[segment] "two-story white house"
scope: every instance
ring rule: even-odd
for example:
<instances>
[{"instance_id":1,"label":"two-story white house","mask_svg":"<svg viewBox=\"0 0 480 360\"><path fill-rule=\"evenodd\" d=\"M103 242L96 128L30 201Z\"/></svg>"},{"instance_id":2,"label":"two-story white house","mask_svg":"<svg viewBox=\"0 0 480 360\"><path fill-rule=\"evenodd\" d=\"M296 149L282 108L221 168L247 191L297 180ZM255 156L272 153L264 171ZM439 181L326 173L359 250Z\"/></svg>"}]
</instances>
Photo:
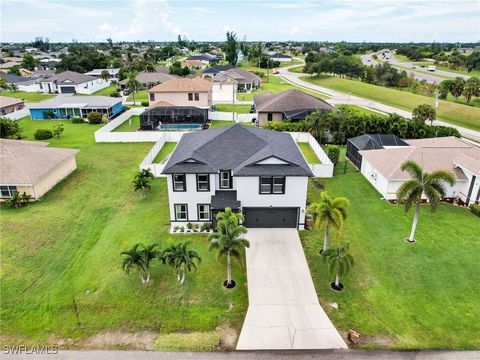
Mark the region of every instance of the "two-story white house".
<instances>
[{"instance_id":1,"label":"two-story white house","mask_svg":"<svg viewBox=\"0 0 480 360\"><path fill-rule=\"evenodd\" d=\"M248 227L267 228L304 228L308 177L312 176L311 170L290 134L236 124L224 127L184 134L166 165L163 172L167 177L171 226L176 226L197 223L214 222L215 215L227 207L242 213L245 217L244 225Z\"/></svg>"}]
</instances>

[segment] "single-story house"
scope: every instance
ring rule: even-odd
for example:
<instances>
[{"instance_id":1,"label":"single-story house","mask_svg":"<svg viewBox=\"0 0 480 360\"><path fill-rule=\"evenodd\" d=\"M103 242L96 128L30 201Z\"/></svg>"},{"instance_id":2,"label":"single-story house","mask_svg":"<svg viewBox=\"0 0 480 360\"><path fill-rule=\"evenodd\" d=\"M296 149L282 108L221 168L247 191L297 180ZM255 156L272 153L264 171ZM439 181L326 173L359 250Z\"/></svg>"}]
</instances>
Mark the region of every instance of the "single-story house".
<instances>
[{"instance_id":1,"label":"single-story house","mask_svg":"<svg viewBox=\"0 0 480 360\"><path fill-rule=\"evenodd\" d=\"M47 147L48 143L17 140L0 139L0 145L1 149L0 156L0 195L2 200L8 199L16 192L21 194L25 193L32 196L33 199L38 199L53 187L76 169L76 163L75 156L78 150L53 147Z\"/></svg>"},{"instance_id":2,"label":"single-story house","mask_svg":"<svg viewBox=\"0 0 480 360\"><path fill-rule=\"evenodd\" d=\"M39 91L38 84L36 84L36 82L34 78L30 77L25 77L16 75L0 73L0 78L4 78L6 80L7 84L15 84L18 88L18 90L28 92L35 92Z\"/></svg>"},{"instance_id":3,"label":"single-story house","mask_svg":"<svg viewBox=\"0 0 480 360\"><path fill-rule=\"evenodd\" d=\"M255 74L239 68L234 68L221 72L214 76L212 82L212 96L213 102L224 102L226 101L231 102L236 98L236 94L239 92L243 93L258 89L261 87L261 78Z\"/></svg>"},{"instance_id":4,"label":"single-story house","mask_svg":"<svg viewBox=\"0 0 480 360\"><path fill-rule=\"evenodd\" d=\"M51 99L36 103L32 103L29 105L29 109L32 120L55 119L67 119L77 117L81 117L86 118L89 112L97 112L110 119L123 111L122 99L118 98L103 96L77 96L59 95Z\"/></svg>"},{"instance_id":5,"label":"single-story house","mask_svg":"<svg viewBox=\"0 0 480 360\"><path fill-rule=\"evenodd\" d=\"M140 88L145 89L149 89L154 86L162 83L169 80L176 78L176 76L171 75L167 73L159 72L139 72L136 77L136 79L140 84ZM128 79L125 79L119 82L121 89L125 88L126 84L128 83Z\"/></svg>"},{"instance_id":6,"label":"single-story house","mask_svg":"<svg viewBox=\"0 0 480 360\"><path fill-rule=\"evenodd\" d=\"M286 62L290 62L294 60L293 59L291 56L287 55L277 52L271 52L267 54L272 61Z\"/></svg>"},{"instance_id":7,"label":"single-story house","mask_svg":"<svg viewBox=\"0 0 480 360\"><path fill-rule=\"evenodd\" d=\"M212 78L218 74L232 69L235 69L236 67L232 65L228 64L226 65L216 65L206 68L202 73L202 77L205 78Z\"/></svg>"},{"instance_id":8,"label":"single-story house","mask_svg":"<svg viewBox=\"0 0 480 360\"><path fill-rule=\"evenodd\" d=\"M301 152L290 134L236 124L228 126L184 134L169 159L163 171L167 176L167 184L171 226L185 226L188 222L200 224L214 221L216 214L228 207L237 212L241 212L245 217L244 225L248 227L273 228L304 228L308 178L313 175Z\"/></svg>"},{"instance_id":9,"label":"single-story house","mask_svg":"<svg viewBox=\"0 0 480 360\"><path fill-rule=\"evenodd\" d=\"M254 96L254 103L258 116L258 125L262 126L271 121L279 121L288 120L293 121L302 120L311 113L317 111L331 111L334 107L324 100L321 99L296 89L293 89L273 94L269 92L264 93Z\"/></svg>"},{"instance_id":10,"label":"single-story house","mask_svg":"<svg viewBox=\"0 0 480 360\"><path fill-rule=\"evenodd\" d=\"M197 60L184 60L186 61L182 62L182 66L185 67L185 66L191 69L203 69L207 67L207 64L204 62Z\"/></svg>"},{"instance_id":11,"label":"single-story house","mask_svg":"<svg viewBox=\"0 0 480 360\"><path fill-rule=\"evenodd\" d=\"M21 99L14 98L10 97L0 96L0 116L2 116L23 109L25 106L24 101Z\"/></svg>"},{"instance_id":12,"label":"single-story house","mask_svg":"<svg viewBox=\"0 0 480 360\"><path fill-rule=\"evenodd\" d=\"M110 78L108 79L113 80L118 80L120 69L118 68L108 68L106 69L93 69L93 70L86 73L83 75L93 76L98 78L100 77L102 72L105 71L109 72Z\"/></svg>"},{"instance_id":13,"label":"single-story house","mask_svg":"<svg viewBox=\"0 0 480 360\"><path fill-rule=\"evenodd\" d=\"M46 93L53 92L57 92L60 94L73 94L77 93L82 94L92 94L110 85L110 81L76 72L72 71L64 71L64 72L47 77L42 78L38 80L40 90Z\"/></svg>"},{"instance_id":14,"label":"single-story house","mask_svg":"<svg viewBox=\"0 0 480 360\"><path fill-rule=\"evenodd\" d=\"M404 161L412 160L421 165L425 172L430 172L441 169L451 171L457 180L454 186L446 185L447 189L446 198L457 198L466 204L478 203L480 199L480 148L466 141L453 137L434 138L410 140L404 140L410 146L403 146L373 150L364 150L359 152L362 158L360 171L370 183L374 186L384 199L391 200L396 200L396 192L403 183L411 178L409 174L401 170L401 166Z\"/></svg>"},{"instance_id":15,"label":"single-story house","mask_svg":"<svg viewBox=\"0 0 480 360\"><path fill-rule=\"evenodd\" d=\"M157 129L160 124L199 124L202 126L208 121L208 110L212 104L212 82L201 78L174 78L156 86L148 90L150 106L145 112L140 115L141 128L145 130Z\"/></svg>"},{"instance_id":16,"label":"single-story house","mask_svg":"<svg viewBox=\"0 0 480 360\"><path fill-rule=\"evenodd\" d=\"M8 61L4 63L0 63L0 71L7 71L16 66L20 66L21 64L21 62L12 61Z\"/></svg>"},{"instance_id":17,"label":"single-story house","mask_svg":"<svg viewBox=\"0 0 480 360\"><path fill-rule=\"evenodd\" d=\"M357 169L361 170L362 156L360 155L360 151L367 150L382 149L386 149L394 147L403 146L411 146L403 140L397 136L392 134L365 134L352 138L348 139L347 144L346 156L353 164Z\"/></svg>"},{"instance_id":18,"label":"single-story house","mask_svg":"<svg viewBox=\"0 0 480 360\"><path fill-rule=\"evenodd\" d=\"M193 55L187 58L186 60L195 60L200 61L208 65L209 64L212 62L218 61L219 60L217 56L207 53L202 53L204 54L194 55Z\"/></svg>"}]
</instances>

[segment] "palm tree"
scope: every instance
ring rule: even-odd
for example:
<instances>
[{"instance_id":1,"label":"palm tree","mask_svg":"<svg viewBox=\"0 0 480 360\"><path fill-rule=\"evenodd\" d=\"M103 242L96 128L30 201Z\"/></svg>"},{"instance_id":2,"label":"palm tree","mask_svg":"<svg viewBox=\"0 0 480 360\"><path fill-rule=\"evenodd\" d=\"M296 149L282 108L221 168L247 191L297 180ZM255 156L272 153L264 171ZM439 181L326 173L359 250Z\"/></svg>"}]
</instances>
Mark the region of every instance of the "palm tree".
<instances>
[{"instance_id":1,"label":"palm tree","mask_svg":"<svg viewBox=\"0 0 480 360\"><path fill-rule=\"evenodd\" d=\"M3 89L7 89L8 85L6 79L4 78L0 78L0 88Z\"/></svg>"},{"instance_id":2,"label":"palm tree","mask_svg":"<svg viewBox=\"0 0 480 360\"><path fill-rule=\"evenodd\" d=\"M331 248L320 253L323 255L323 261L328 263L328 269L331 276L335 276L335 290L340 290L344 287L340 285L340 277L347 274L353 266L354 262L353 257L348 253L348 245Z\"/></svg>"},{"instance_id":3,"label":"palm tree","mask_svg":"<svg viewBox=\"0 0 480 360\"><path fill-rule=\"evenodd\" d=\"M109 74L108 70L102 70L100 74L100 78L104 80L105 81L107 81L110 77L110 72Z\"/></svg>"},{"instance_id":4,"label":"palm tree","mask_svg":"<svg viewBox=\"0 0 480 360\"><path fill-rule=\"evenodd\" d=\"M135 93L140 85L136 78L137 74L136 72L131 72L127 74L127 81L126 86L132 94L133 98L133 102L135 106Z\"/></svg>"},{"instance_id":5,"label":"palm tree","mask_svg":"<svg viewBox=\"0 0 480 360\"><path fill-rule=\"evenodd\" d=\"M17 91L18 91L18 86L16 84L12 83L11 83L7 85L7 89L14 93Z\"/></svg>"},{"instance_id":6,"label":"palm tree","mask_svg":"<svg viewBox=\"0 0 480 360\"><path fill-rule=\"evenodd\" d=\"M311 204L308 211L313 216L313 224L318 227L325 224L325 231L323 247L322 251L326 251L328 249L329 241L329 230L331 226L340 231L347 216L347 209L349 205L349 200L344 197L331 198L325 190L320 195L320 201Z\"/></svg>"},{"instance_id":7,"label":"palm tree","mask_svg":"<svg viewBox=\"0 0 480 360\"><path fill-rule=\"evenodd\" d=\"M408 160L401 164L401 169L409 173L412 179L405 182L400 186L397 192L397 200L405 204L405 211L407 212L413 204L416 204L416 208L410 235L406 240L411 243L416 242L414 238L416 227L418 222L420 206L423 193L430 203L432 213L436 210L438 203L446 193L445 182L452 186L455 184L455 177L450 171L444 170L437 170L430 173L423 172L422 167L414 161Z\"/></svg>"},{"instance_id":8,"label":"palm tree","mask_svg":"<svg viewBox=\"0 0 480 360\"><path fill-rule=\"evenodd\" d=\"M162 252L161 257L163 263L171 266L174 270L177 276L177 279L180 284L184 284L186 273L197 269L197 265L201 263L201 258L197 251L188 249L191 242L187 241L182 243L174 245L174 244L171 245L166 249Z\"/></svg>"},{"instance_id":9,"label":"palm tree","mask_svg":"<svg viewBox=\"0 0 480 360\"><path fill-rule=\"evenodd\" d=\"M130 250L122 252L121 255L124 255L124 258L122 262L122 268L128 275L133 268L138 272L141 282L145 285L150 282L150 262L158 256L158 252L156 248L159 244L153 244L146 246L140 243L136 243Z\"/></svg>"},{"instance_id":10,"label":"palm tree","mask_svg":"<svg viewBox=\"0 0 480 360\"><path fill-rule=\"evenodd\" d=\"M230 287L232 285L231 264L231 257L241 258L241 250L250 245L248 240L240 237L248 231L243 225L239 225L239 221L244 221L243 214L235 213L229 208L225 208L225 212L219 212L216 217L217 223L217 233L210 234L208 238L211 242L209 248L210 251L214 249L217 250L217 257L226 256L227 258L227 276L226 287Z\"/></svg>"},{"instance_id":11,"label":"palm tree","mask_svg":"<svg viewBox=\"0 0 480 360\"><path fill-rule=\"evenodd\" d=\"M151 186L149 182L150 181L148 178L136 176L134 180L133 179L134 189L135 191L139 191L142 199L145 199L146 195L145 196L146 191L150 190Z\"/></svg>"}]
</instances>

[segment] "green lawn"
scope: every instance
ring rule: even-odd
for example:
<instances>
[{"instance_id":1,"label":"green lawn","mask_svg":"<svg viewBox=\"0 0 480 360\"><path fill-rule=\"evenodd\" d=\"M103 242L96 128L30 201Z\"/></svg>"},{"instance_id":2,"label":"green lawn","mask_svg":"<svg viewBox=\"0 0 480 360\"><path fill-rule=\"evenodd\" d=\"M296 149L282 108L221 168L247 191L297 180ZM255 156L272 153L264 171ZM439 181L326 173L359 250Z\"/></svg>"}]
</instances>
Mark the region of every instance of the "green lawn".
<instances>
[{"instance_id":1,"label":"green lawn","mask_svg":"<svg viewBox=\"0 0 480 360\"><path fill-rule=\"evenodd\" d=\"M210 128L216 128L224 126L233 125L234 123L234 122L227 120L212 120L211 123ZM240 124L247 126L252 126L252 123L250 122L243 122Z\"/></svg>"},{"instance_id":2,"label":"green lawn","mask_svg":"<svg viewBox=\"0 0 480 360\"><path fill-rule=\"evenodd\" d=\"M111 85L94 93L92 95L108 96L117 89L118 89L117 85Z\"/></svg>"},{"instance_id":3,"label":"green lawn","mask_svg":"<svg viewBox=\"0 0 480 360\"><path fill-rule=\"evenodd\" d=\"M113 132L135 132L140 126L140 119L139 115L132 115L132 116L113 130Z\"/></svg>"},{"instance_id":4,"label":"green lawn","mask_svg":"<svg viewBox=\"0 0 480 360\"><path fill-rule=\"evenodd\" d=\"M1 331L2 343L30 345L64 343L63 347L82 347L89 337L101 333L107 335L96 337L103 349L109 337L118 338L125 334L145 332L138 336L141 340L153 336L156 348L177 349L212 349L212 333L238 335L247 307L245 268L234 262L234 277L238 285L234 290L225 290L221 284L226 276L226 266L207 250L208 244L205 235L168 235L169 219L166 179L154 179L151 192L144 201L132 188L132 180L138 169L138 165L152 147L153 143L94 143L93 132L103 125L73 124L64 120L65 130L60 140L50 140L50 146L80 148L77 158L78 169L46 195L42 200L21 209L13 210L2 205L0 221L2 232ZM163 248L169 243L189 240L202 257L198 272L188 274L184 286L178 285L171 269L158 263L153 265L153 283L147 287L142 286L135 275L128 276L122 273L120 252L139 242L159 242ZM23 135L31 139L36 128L52 128L55 121L31 121L23 118L20 122ZM178 334L187 333L197 338L195 345L178 344ZM76 319L73 303L74 299L78 310Z\"/></svg>"},{"instance_id":5,"label":"green lawn","mask_svg":"<svg viewBox=\"0 0 480 360\"><path fill-rule=\"evenodd\" d=\"M251 105L239 104L217 104L215 105L216 111L223 112L232 112L232 110L237 113L241 113L246 114L250 113Z\"/></svg>"},{"instance_id":6,"label":"green lawn","mask_svg":"<svg viewBox=\"0 0 480 360\"><path fill-rule=\"evenodd\" d=\"M331 240L333 244L339 241L349 242L355 265L350 274L341 280L346 288L340 293L335 293L328 287L332 279L317 252L321 249L324 230L301 231L301 238L320 301L337 328L343 334L352 329L362 333L362 348L435 349L478 349L480 345L480 284L478 280L480 243L478 239L479 219L466 209L447 205L440 205L437 212L432 214L427 205L422 206L416 236L418 244L408 245L402 239L409 234L413 213L405 213L402 206L382 201L376 191L359 172L351 172L350 165L347 174L321 180L326 189L334 196L346 196L351 203L340 240L334 231ZM309 201L318 201L320 190L310 182L308 197ZM338 310L333 309L329 304L338 303Z\"/></svg>"},{"instance_id":7,"label":"green lawn","mask_svg":"<svg viewBox=\"0 0 480 360\"><path fill-rule=\"evenodd\" d=\"M252 101L254 96L260 93L267 92L275 93L284 91L292 89L297 89L322 99L326 99L330 96L321 93L305 89L291 84L287 82L282 78L270 75L269 82L262 82L262 86L261 90L252 91L251 93L237 93L237 99L243 101Z\"/></svg>"},{"instance_id":8,"label":"green lawn","mask_svg":"<svg viewBox=\"0 0 480 360\"><path fill-rule=\"evenodd\" d=\"M161 149L159 153L158 153L153 161L153 163L161 163L174 149L176 145L176 143L174 142L166 142Z\"/></svg>"},{"instance_id":9,"label":"green lawn","mask_svg":"<svg viewBox=\"0 0 480 360\"><path fill-rule=\"evenodd\" d=\"M369 99L392 106L409 111L421 104L433 104L434 99L426 96L418 95L393 89L365 83L355 80L343 79L336 77L327 76L315 77L305 76L301 79L317 85ZM473 107L447 101L440 100L440 104L437 110L438 118L449 123L480 131L480 108Z\"/></svg>"},{"instance_id":10,"label":"green lawn","mask_svg":"<svg viewBox=\"0 0 480 360\"><path fill-rule=\"evenodd\" d=\"M140 102L144 101L148 102L149 100L149 98L147 90L141 90L135 93L135 102ZM130 94L127 99L127 101L133 101L133 94Z\"/></svg>"},{"instance_id":11,"label":"green lawn","mask_svg":"<svg viewBox=\"0 0 480 360\"><path fill-rule=\"evenodd\" d=\"M302 65L303 66L299 66L288 69L289 72L296 73L303 73L304 66Z\"/></svg>"},{"instance_id":12,"label":"green lawn","mask_svg":"<svg viewBox=\"0 0 480 360\"><path fill-rule=\"evenodd\" d=\"M28 102L38 102L48 100L54 97L56 95L50 94L46 94L39 92L35 92L15 91L17 92L7 91L5 90L0 92L1 97L2 96L11 97L15 98L22 99Z\"/></svg>"},{"instance_id":13,"label":"green lawn","mask_svg":"<svg viewBox=\"0 0 480 360\"><path fill-rule=\"evenodd\" d=\"M297 144L306 159L306 161L310 164L317 164L321 163L319 159L309 144L310 143L298 142Z\"/></svg>"},{"instance_id":14,"label":"green lawn","mask_svg":"<svg viewBox=\"0 0 480 360\"><path fill-rule=\"evenodd\" d=\"M355 105L341 105L341 106L349 109L355 113L361 115L382 115L379 112L371 110Z\"/></svg>"}]
</instances>

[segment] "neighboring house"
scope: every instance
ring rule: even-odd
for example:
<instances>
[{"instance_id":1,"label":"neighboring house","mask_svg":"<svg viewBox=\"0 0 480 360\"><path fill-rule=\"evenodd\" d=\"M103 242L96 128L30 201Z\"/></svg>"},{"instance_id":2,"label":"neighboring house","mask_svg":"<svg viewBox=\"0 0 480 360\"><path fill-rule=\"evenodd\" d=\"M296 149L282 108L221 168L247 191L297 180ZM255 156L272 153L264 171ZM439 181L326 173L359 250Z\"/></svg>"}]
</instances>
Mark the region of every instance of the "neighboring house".
<instances>
[{"instance_id":1,"label":"neighboring house","mask_svg":"<svg viewBox=\"0 0 480 360\"><path fill-rule=\"evenodd\" d=\"M167 176L167 183L171 226L184 226L188 223L202 223L214 221L216 214L228 207L237 212L241 212L245 217L244 225L248 227L283 228L304 228L305 213L308 179L312 173L301 152L290 134L237 124L229 126L184 134L168 161L163 171Z\"/></svg>"},{"instance_id":2,"label":"neighboring house","mask_svg":"<svg viewBox=\"0 0 480 360\"><path fill-rule=\"evenodd\" d=\"M47 93L57 92L60 94L74 94L76 93L89 95L109 86L110 82L109 80L106 81L100 78L71 71L67 71L53 75L49 73L36 80L40 91Z\"/></svg>"},{"instance_id":3,"label":"neighboring house","mask_svg":"<svg viewBox=\"0 0 480 360\"><path fill-rule=\"evenodd\" d=\"M269 92L264 93L254 96L254 102L256 110L258 114L258 125L262 126L271 121L280 121L287 120L294 121L303 119L311 113L317 111L331 111L334 107L325 101L316 97L299 90L292 89L282 92L273 94Z\"/></svg>"},{"instance_id":4,"label":"neighboring house","mask_svg":"<svg viewBox=\"0 0 480 360\"><path fill-rule=\"evenodd\" d=\"M255 74L239 68L233 68L219 73L213 77L212 86L212 96L213 102L219 102L226 101L230 102L234 100L238 92L242 93L254 91L261 88L261 78Z\"/></svg>"},{"instance_id":5,"label":"neighboring house","mask_svg":"<svg viewBox=\"0 0 480 360\"><path fill-rule=\"evenodd\" d=\"M348 139L347 144L346 156L353 164L357 169L361 170L362 158L360 151L364 150L385 149L402 146L411 146L403 140L397 136L392 134L365 134L352 138Z\"/></svg>"},{"instance_id":6,"label":"neighboring house","mask_svg":"<svg viewBox=\"0 0 480 360\"><path fill-rule=\"evenodd\" d=\"M228 64L226 65L217 65L206 68L202 73L202 77L205 78L212 78L218 74L229 70L231 69L235 69L236 67L232 65Z\"/></svg>"},{"instance_id":7,"label":"neighboring house","mask_svg":"<svg viewBox=\"0 0 480 360\"><path fill-rule=\"evenodd\" d=\"M208 110L212 104L212 82L201 78L175 78L158 85L148 90L150 107L145 112L140 115L141 129L148 130L156 129L161 124L200 124L204 125L208 119Z\"/></svg>"},{"instance_id":8,"label":"neighboring house","mask_svg":"<svg viewBox=\"0 0 480 360\"><path fill-rule=\"evenodd\" d=\"M208 65L209 64L212 62L218 61L219 60L217 56L207 53L202 53L204 54L197 55L193 55L187 58L186 61L195 60L200 61Z\"/></svg>"},{"instance_id":9,"label":"neighboring house","mask_svg":"<svg viewBox=\"0 0 480 360\"><path fill-rule=\"evenodd\" d=\"M40 60L39 66L39 69L46 70L52 70L56 68L58 64L61 60L59 59L54 59L50 58L48 59L44 59Z\"/></svg>"},{"instance_id":10,"label":"neighboring house","mask_svg":"<svg viewBox=\"0 0 480 360\"><path fill-rule=\"evenodd\" d=\"M273 53L268 53L269 58L274 61L285 62L290 62L294 59L291 56L287 55L277 52L271 52Z\"/></svg>"},{"instance_id":11,"label":"neighboring house","mask_svg":"<svg viewBox=\"0 0 480 360\"><path fill-rule=\"evenodd\" d=\"M1 149L0 156L0 194L2 200L8 199L16 192L22 194L24 192L32 196L33 200L41 197L54 186L76 169L76 164L75 155L79 150L53 147L47 147L48 143L17 140L0 139L0 145Z\"/></svg>"},{"instance_id":12,"label":"neighboring house","mask_svg":"<svg viewBox=\"0 0 480 360\"><path fill-rule=\"evenodd\" d=\"M320 47L319 50L320 53L335 53L335 50L329 47Z\"/></svg>"},{"instance_id":13,"label":"neighboring house","mask_svg":"<svg viewBox=\"0 0 480 360\"><path fill-rule=\"evenodd\" d=\"M0 96L0 116L2 116L19 110L23 109L25 105L23 100L21 99L14 98L10 97Z\"/></svg>"},{"instance_id":14,"label":"neighboring house","mask_svg":"<svg viewBox=\"0 0 480 360\"><path fill-rule=\"evenodd\" d=\"M7 84L15 84L18 88L18 90L28 92L35 92L39 91L39 87L34 78L28 77L19 76L10 74L6 74L0 73L0 78L4 78L6 80Z\"/></svg>"},{"instance_id":15,"label":"neighboring house","mask_svg":"<svg viewBox=\"0 0 480 360\"><path fill-rule=\"evenodd\" d=\"M86 118L89 112L97 112L110 119L123 111L122 99L118 98L103 96L65 96L59 95L52 99L36 103L32 103L29 105L29 109L32 120L55 119L65 119L77 117Z\"/></svg>"},{"instance_id":16,"label":"neighboring house","mask_svg":"<svg viewBox=\"0 0 480 360\"><path fill-rule=\"evenodd\" d=\"M139 72L136 77L136 79L140 84L140 89L149 89L154 86L162 83L169 80L176 78L175 76L171 75L161 72ZM119 82L122 89L125 88L127 83L128 83L128 79L125 79Z\"/></svg>"},{"instance_id":17,"label":"neighboring house","mask_svg":"<svg viewBox=\"0 0 480 360\"><path fill-rule=\"evenodd\" d=\"M93 76L98 78L101 77L101 73L104 71L108 71L108 72L110 76L109 80L114 80L118 81L119 73L120 69L118 68L109 68L107 69L93 69L93 70L86 73L83 75Z\"/></svg>"},{"instance_id":18,"label":"neighboring house","mask_svg":"<svg viewBox=\"0 0 480 360\"><path fill-rule=\"evenodd\" d=\"M460 139L453 137L444 137L440 138L433 138L413 140L404 140L409 146L404 146L374 150L359 151L362 158L360 171L386 200L395 200L397 190L403 183L411 178L409 174L401 170L401 166L404 161L412 160L420 164L425 172L430 172L442 169L451 171L455 176L456 182L453 188L446 184L447 192L445 198L458 198L466 204L476 203L480 202L480 148Z\"/></svg>"},{"instance_id":19,"label":"neighboring house","mask_svg":"<svg viewBox=\"0 0 480 360\"><path fill-rule=\"evenodd\" d=\"M0 65L0 71L5 71L5 72L16 66L20 66L21 64L21 62L9 61L8 62L2 63Z\"/></svg>"},{"instance_id":20,"label":"neighboring house","mask_svg":"<svg viewBox=\"0 0 480 360\"><path fill-rule=\"evenodd\" d=\"M207 64L204 62L197 60L184 60L186 61L182 62L182 66L185 67L185 66L191 69L203 69L207 67Z\"/></svg>"}]
</instances>

